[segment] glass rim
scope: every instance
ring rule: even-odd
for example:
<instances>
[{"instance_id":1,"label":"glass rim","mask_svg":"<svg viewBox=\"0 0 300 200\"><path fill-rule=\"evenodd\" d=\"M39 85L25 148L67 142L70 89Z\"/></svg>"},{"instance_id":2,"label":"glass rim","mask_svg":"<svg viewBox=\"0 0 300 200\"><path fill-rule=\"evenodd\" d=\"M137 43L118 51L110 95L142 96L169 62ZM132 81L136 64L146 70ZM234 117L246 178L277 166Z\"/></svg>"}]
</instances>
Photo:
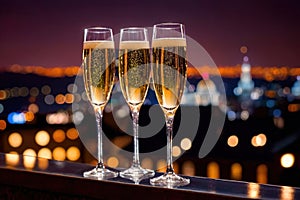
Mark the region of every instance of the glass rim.
<instances>
[{"instance_id":1,"label":"glass rim","mask_svg":"<svg viewBox=\"0 0 300 200\"><path fill-rule=\"evenodd\" d=\"M163 23L156 24L152 27L156 28L156 27L164 29L170 29L176 26L184 27L184 24L177 22L165 22Z\"/></svg>"},{"instance_id":2,"label":"glass rim","mask_svg":"<svg viewBox=\"0 0 300 200\"><path fill-rule=\"evenodd\" d=\"M136 29L136 31L140 30L148 32L146 31L148 31L146 27L124 27L126 28L121 28L120 31L122 32L127 30L130 31L130 30L135 31Z\"/></svg>"},{"instance_id":3,"label":"glass rim","mask_svg":"<svg viewBox=\"0 0 300 200\"><path fill-rule=\"evenodd\" d=\"M91 32L104 31L102 32L107 31L112 32L112 28L106 27L96 26L94 27L89 27L84 29L85 32L89 31L90 32Z\"/></svg>"}]
</instances>

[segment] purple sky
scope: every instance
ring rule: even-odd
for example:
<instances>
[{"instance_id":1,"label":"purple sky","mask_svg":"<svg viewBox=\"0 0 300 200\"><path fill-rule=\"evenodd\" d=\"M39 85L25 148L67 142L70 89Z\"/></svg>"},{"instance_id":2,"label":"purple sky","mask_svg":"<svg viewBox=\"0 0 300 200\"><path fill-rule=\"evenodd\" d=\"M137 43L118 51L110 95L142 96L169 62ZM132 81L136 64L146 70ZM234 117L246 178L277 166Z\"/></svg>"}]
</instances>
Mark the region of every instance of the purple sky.
<instances>
[{"instance_id":1,"label":"purple sky","mask_svg":"<svg viewBox=\"0 0 300 200\"><path fill-rule=\"evenodd\" d=\"M91 0L78 1L64 0L41 1L35 0L20 1L14 0L0 0L0 68L14 64L27 65L58 66L81 65L81 45L83 37L83 28L91 26L108 26L113 28L114 33L118 33L120 28L130 26L140 26L151 27L154 23L165 22L183 22L186 26L186 33L200 43L209 53L218 65L234 65L240 63L242 57L239 50L242 45L248 45L251 65L271 66L276 65L300 66L300 4L296 1L272 0L226 0L222 1L172 0L149 1Z\"/></svg>"}]
</instances>

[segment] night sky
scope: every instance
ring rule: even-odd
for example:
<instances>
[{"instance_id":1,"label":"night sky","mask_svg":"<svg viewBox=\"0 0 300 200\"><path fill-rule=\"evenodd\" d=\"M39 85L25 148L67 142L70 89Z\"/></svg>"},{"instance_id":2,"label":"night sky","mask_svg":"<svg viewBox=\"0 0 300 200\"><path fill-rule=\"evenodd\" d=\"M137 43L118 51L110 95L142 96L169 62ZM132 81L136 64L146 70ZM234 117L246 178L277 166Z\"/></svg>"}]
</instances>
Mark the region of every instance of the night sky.
<instances>
[{"instance_id":1,"label":"night sky","mask_svg":"<svg viewBox=\"0 0 300 200\"><path fill-rule=\"evenodd\" d=\"M80 65L83 34L83 29L92 26L107 26L112 28L114 33L118 33L121 27L138 26L152 27L155 23L166 22L180 22L185 24L187 34L201 44L213 58L217 65L235 65L240 63L242 58L240 51L242 45L248 46L248 53L252 65L273 66L300 66L300 4L296 0L292 1L277 0L273 1L249 0L206 1L188 0L145 1L95 0L74 1L64 0L41 1L33 0L22 1L10 0L0 0L0 67L6 67L13 64L28 65L37 65L49 67L54 66L61 66Z\"/></svg>"}]
</instances>

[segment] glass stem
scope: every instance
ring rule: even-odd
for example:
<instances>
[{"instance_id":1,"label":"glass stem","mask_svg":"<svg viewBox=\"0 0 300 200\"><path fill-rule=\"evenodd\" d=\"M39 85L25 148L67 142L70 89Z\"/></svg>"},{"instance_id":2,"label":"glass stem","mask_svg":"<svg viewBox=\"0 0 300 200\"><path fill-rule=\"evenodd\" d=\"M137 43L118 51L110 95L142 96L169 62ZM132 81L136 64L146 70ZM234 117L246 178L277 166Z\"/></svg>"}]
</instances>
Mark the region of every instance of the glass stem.
<instances>
[{"instance_id":1,"label":"glass stem","mask_svg":"<svg viewBox=\"0 0 300 200\"><path fill-rule=\"evenodd\" d=\"M133 124L134 140L134 146L133 163L133 167L138 167L140 166L139 153L139 148L138 133L139 123L138 125L139 115L139 111L137 110L133 110L132 113Z\"/></svg>"},{"instance_id":2,"label":"glass stem","mask_svg":"<svg viewBox=\"0 0 300 200\"><path fill-rule=\"evenodd\" d=\"M98 163L97 168L105 168L103 158L103 149L102 132L103 131L102 128L103 110L104 107L102 106L100 107L95 107L95 113L97 125L97 130L98 148L98 153L97 151L98 159Z\"/></svg>"},{"instance_id":3,"label":"glass stem","mask_svg":"<svg viewBox=\"0 0 300 200\"><path fill-rule=\"evenodd\" d=\"M173 127L174 115L166 115L166 125L167 143L167 168L166 172L169 173L174 173L172 157L173 148L172 150L173 131Z\"/></svg>"}]
</instances>

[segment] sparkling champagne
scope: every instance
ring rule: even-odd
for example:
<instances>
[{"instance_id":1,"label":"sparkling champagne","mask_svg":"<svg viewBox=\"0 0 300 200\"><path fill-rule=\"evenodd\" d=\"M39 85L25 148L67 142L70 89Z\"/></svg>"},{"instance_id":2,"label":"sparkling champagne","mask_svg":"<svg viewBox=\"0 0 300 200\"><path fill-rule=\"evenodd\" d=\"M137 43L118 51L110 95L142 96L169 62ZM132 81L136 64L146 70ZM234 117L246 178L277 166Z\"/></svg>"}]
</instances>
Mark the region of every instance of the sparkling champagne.
<instances>
[{"instance_id":1,"label":"sparkling champagne","mask_svg":"<svg viewBox=\"0 0 300 200\"><path fill-rule=\"evenodd\" d=\"M178 107L180 103L184 88L186 80L186 72L187 68L186 55L186 40L181 38L166 38L164 39L156 39L152 41L153 51L153 71L154 87L157 99L160 105L165 113L174 113Z\"/></svg>"},{"instance_id":2,"label":"sparkling champagne","mask_svg":"<svg viewBox=\"0 0 300 200\"><path fill-rule=\"evenodd\" d=\"M92 104L100 106L104 106L110 97L110 94L114 83L115 69L115 60L114 43L111 41L88 41L83 44L84 77L84 81L87 95Z\"/></svg>"},{"instance_id":3,"label":"sparkling champagne","mask_svg":"<svg viewBox=\"0 0 300 200\"><path fill-rule=\"evenodd\" d=\"M133 107L136 108L140 107L143 103L149 86L150 70L150 56L149 43L144 41L124 41L120 43L119 56L119 72L120 84L123 95L128 104Z\"/></svg>"}]
</instances>

